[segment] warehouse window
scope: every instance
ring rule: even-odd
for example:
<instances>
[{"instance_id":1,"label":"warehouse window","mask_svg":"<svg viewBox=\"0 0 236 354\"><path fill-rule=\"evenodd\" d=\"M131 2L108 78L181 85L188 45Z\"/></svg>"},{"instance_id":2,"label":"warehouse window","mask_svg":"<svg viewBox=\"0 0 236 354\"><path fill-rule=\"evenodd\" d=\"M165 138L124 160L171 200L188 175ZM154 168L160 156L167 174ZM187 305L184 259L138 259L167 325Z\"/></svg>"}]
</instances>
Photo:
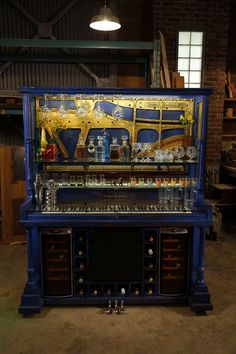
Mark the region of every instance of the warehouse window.
<instances>
[{"instance_id":1,"label":"warehouse window","mask_svg":"<svg viewBox=\"0 0 236 354\"><path fill-rule=\"evenodd\" d=\"M181 76L184 76L185 88L197 88L201 87L202 75L202 65L203 43L203 32L198 32L180 31L178 41L178 65L177 70Z\"/></svg>"}]
</instances>

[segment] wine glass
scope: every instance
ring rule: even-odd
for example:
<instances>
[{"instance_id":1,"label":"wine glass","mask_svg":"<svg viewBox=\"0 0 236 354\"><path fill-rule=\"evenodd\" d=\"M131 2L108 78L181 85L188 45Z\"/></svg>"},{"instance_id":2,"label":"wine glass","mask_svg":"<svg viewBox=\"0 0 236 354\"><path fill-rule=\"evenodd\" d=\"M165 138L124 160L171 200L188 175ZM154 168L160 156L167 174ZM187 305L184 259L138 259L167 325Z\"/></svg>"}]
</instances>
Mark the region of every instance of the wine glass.
<instances>
[{"instance_id":1,"label":"wine glass","mask_svg":"<svg viewBox=\"0 0 236 354\"><path fill-rule=\"evenodd\" d=\"M88 106L84 103L82 99L83 95L80 95L80 99L79 104L76 110L77 115L80 117L85 117L88 113Z\"/></svg>"},{"instance_id":2,"label":"wine glass","mask_svg":"<svg viewBox=\"0 0 236 354\"><path fill-rule=\"evenodd\" d=\"M150 155L151 155L153 150L152 147L151 143L146 143L146 162L150 162L151 160Z\"/></svg>"},{"instance_id":3,"label":"wine glass","mask_svg":"<svg viewBox=\"0 0 236 354\"><path fill-rule=\"evenodd\" d=\"M61 118L65 118L65 117L67 114L67 109L65 105L64 99L64 95L62 93L60 96L61 99L60 104L58 111L59 117Z\"/></svg>"},{"instance_id":4,"label":"wine glass","mask_svg":"<svg viewBox=\"0 0 236 354\"><path fill-rule=\"evenodd\" d=\"M124 117L124 111L123 106L122 108L119 104L119 100L118 102L119 97L117 97L117 104L112 110L112 117L116 119L123 119Z\"/></svg>"},{"instance_id":5,"label":"wine glass","mask_svg":"<svg viewBox=\"0 0 236 354\"><path fill-rule=\"evenodd\" d=\"M164 158L164 151L160 149L157 149L154 154L154 160L157 162L163 162Z\"/></svg>"},{"instance_id":6,"label":"wine glass","mask_svg":"<svg viewBox=\"0 0 236 354\"><path fill-rule=\"evenodd\" d=\"M132 143L132 145L134 152L134 161L137 162L138 162L138 152L141 148L141 143L135 142L137 143Z\"/></svg>"},{"instance_id":7,"label":"wine glass","mask_svg":"<svg viewBox=\"0 0 236 354\"><path fill-rule=\"evenodd\" d=\"M141 162L145 162L145 152L147 147L147 143L141 143L140 149L142 154L142 157Z\"/></svg>"},{"instance_id":8,"label":"wine glass","mask_svg":"<svg viewBox=\"0 0 236 354\"><path fill-rule=\"evenodd\" d=\"M187 146L186 149L186 153L185 151L186 156L190 159L186 161L191 162L193 161L193 160L197 155L197 148L194 146Z\"/></svg>"},{"instance_id":9,"label":"wine glass","mask_svg":"<svg viewBox=\"0 0 236 354\"><path fill-rule=\"evenodd\" d=\"M176 148L175 146L174 153L175 157L177 158L176 162L182 162L182 158L183 158L185 154L185 150L183 146L177 146Z\"/></svg>"},{"instance_id":10,"label":"wine glass","mask_svg":"<svg viewBox=\"0 0 236 354\"><path fill-rule=\"evenodd\" d=\"M42 113L42 117L47 120L49 118L50 114L50 110L48 104L48 95L46 94L44 94L44 103L40 108L40 112Z\"/></svg>"},{"instance_id":11,"label":"wine glass","mask_svg":"<svg viewBox=\"0 0 236 354\"><path fill-rule=\"evenodd\" d=\"M94 114L97 119L100 119L104 117L105 113L105 112L101 106L101 96L98 95L98 101L94 110Z\"/></svg>"}]
</instances>

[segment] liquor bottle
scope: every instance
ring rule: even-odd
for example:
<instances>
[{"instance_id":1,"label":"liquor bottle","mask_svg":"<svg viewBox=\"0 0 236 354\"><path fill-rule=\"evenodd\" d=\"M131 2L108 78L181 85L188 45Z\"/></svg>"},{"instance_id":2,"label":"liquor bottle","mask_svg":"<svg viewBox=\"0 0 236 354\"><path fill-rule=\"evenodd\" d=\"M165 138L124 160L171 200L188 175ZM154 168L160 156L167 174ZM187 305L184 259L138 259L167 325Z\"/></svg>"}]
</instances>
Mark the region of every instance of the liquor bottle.
<instances>
[{"instance_id":1,"label":"liquor bottle","mask_svg":"<svg viewBox=\"0 0 236 354\"><path fill-rule=\"evenodd\" d=\"M112 144L110 146L110 159L114 161L119 160L120 156L120 147L118 143L117 142L117 138L113 137L112 140Z\"/></svg>"},{"instance_id":2,"label":"liquor bottle","mask_svg":"<svg viewBox=\"0 0 236 354\"><path fill-rule=\"evenodd\" d=\"M109 135L105 128L103 130L103 144L105 148L105 160L108 161L109 161L110 157L110 146Z\"/></svg>"},{"instance_id":3,"label":"liquor bottle","mask_svg":"<svg viewBox=\"0 0 236 354\"><path fill-rule=\"evenodd\" d=\"M86 159L86 147L84 143L83 137L81 135L78 140L78 142L76 146L75 156L77 159L77 160L81 161L85 161Z\"/></svg>"},{"instance_id":4,"label":"liquor bottle","mask_svg":"<svg viewBox=\"0 0 236 354\"><path fill-rule=\"evenodd\" d=\"M89 136L89 142L87 146L87 160L90 161L94 161L95 159L95 151L94 138L93 136Z\"/></svg>"},{"instance_id":5,"label":"liquor bottle","mask_svg":"<svg viewBox=\"0 0 236 354\"><path fill-rule=\"evenodd\" d=\"M41 159L48 159L48 142L46 138L46 133L45 128L42 128L41 131L40 148L40 155Z\"/></svg>"},{"instance_id":6,"label":"liquor bottle","mask_svg":"<svg viewBox=\"0 0 236 354\"><path fill-rule=\"evenodd\" d=\"M40 146L41 150L46 150L48 145L48 143L46 139L46 133L45 128L42 128L41 131L41 137Z\"/></svg>"},{"instance_id":7,"label":"liquor bottle","mask_svg":"<svg viewBox=\"0 0 236 354\"><path fill-rule=\"evenodd\" d=\"M120 147L120 160L123 161L129 161L130 157L130 148L127 142L128 138L127 136L122 136L122 145Z\"/></svg>"},{"instance_id":8,"label":"liquor bottle","mask_svg":"<svg viewBox=\"0 0 236 354\"><path fill-rule=\"evenodd\" d=\"M105 160L105 148L103 144L103 136L99 136L97 137L98 141L98 145L96 146L95 153L95 160L98 162L104 162Z\"/></svg>"}]
</instances>

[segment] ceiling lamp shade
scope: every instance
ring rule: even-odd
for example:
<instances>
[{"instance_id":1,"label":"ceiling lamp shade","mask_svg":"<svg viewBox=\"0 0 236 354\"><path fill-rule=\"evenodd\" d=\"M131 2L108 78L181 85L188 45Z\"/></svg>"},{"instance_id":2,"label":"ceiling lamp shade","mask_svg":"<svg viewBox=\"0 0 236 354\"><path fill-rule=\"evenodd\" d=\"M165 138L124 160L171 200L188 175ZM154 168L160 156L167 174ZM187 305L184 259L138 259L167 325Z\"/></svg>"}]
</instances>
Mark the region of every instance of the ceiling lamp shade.
<instances>
[{"instance_id":1,"label":"ceiling lamp shade","mask_svg":"<svg viewBox=\"0 0 236 354\"><path fill-rule=\"evenodd\" d=\"M90 28L101 31L111 31L118 30L121 26L118 17L114 16L110 8L106 6L106 0L104 6L100 9L98 14L93 17L90 23Z\"/></svg>"}]
</instances>

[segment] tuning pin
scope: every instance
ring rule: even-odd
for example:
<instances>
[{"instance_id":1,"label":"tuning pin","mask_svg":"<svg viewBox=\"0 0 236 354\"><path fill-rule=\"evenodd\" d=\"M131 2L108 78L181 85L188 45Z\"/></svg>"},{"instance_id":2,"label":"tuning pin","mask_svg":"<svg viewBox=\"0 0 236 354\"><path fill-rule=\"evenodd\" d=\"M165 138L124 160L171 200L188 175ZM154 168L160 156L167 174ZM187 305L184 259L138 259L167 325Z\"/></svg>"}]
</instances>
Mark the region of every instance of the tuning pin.
<instances>
[{"instance_id":1,"label":"tuning pin","mask_svg":"<svg viewBox=\"0 0 236 354\"><path fill-rule=\"evenodd\" d=\"M120 311L121 314L126 314L127 312L124 306L124 302L125 301L121 300Z\"/></svg>"},{"instance_id":2,"label":"tuning pin","mask_svg":"<svg viewBox=\"0 0 236 354\"><path fill-rule=\"evenodd\" d=\"M108 303L108 308L103 312L107 314L112 314L112 306L111 301L110 299Z\"/></svg>"},{"instance_id":3,"label":"tuning pin","mask_svg":"<svg viewBox=\"0 0 236 354\"><path fill-rule=\"evenodd\" d=\"M114 313L116 314L120 314L120 310L118 306L118 302L119 301L115 300L114 307Z\"/></svg>"}]
</instances>

